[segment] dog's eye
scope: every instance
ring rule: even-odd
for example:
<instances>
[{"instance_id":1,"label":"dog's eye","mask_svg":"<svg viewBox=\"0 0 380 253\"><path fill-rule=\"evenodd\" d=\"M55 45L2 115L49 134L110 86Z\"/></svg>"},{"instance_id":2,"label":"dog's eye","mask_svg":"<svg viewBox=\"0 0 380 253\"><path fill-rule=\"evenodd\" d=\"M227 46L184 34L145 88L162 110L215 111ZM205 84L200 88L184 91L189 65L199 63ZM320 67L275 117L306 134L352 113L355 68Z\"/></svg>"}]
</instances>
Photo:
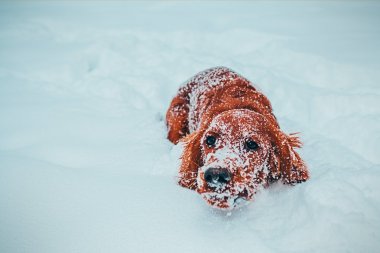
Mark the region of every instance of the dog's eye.
<instances>
[{"instance_id":1,"label":"dog's eye","mask_svg":"<svg viewBox=\"0 0 380 253\"><path fill-rule=\"evenodd\" d=\"M211 135L209 136L207 136L205 141L208 146L214 146L216 142L216 137Z\"/></svg>"},{"instance_id":2,"label":"dog's eye","mask_svg":"<svg viewBox=\"0 0 380 253\"><path fill-rule=\"evenodd\" d=\"M248 150L256 150L259 146L256 142L252 140L247 140L249 141L246 141L245 145Z\"/></svg>"}]
</instances>

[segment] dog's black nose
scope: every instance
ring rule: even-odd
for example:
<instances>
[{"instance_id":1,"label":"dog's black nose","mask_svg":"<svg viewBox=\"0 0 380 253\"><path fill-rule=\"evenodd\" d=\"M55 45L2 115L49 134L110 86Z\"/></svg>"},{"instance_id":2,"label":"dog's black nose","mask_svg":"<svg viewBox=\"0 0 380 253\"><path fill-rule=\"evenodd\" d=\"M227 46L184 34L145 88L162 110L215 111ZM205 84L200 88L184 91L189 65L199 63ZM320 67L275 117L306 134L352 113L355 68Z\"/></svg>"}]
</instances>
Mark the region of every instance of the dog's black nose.
<instances>
[{"instance_id":1,"label":"dog's black nose","mask_svg":"<svg viewBox=\"0 0 380 253\"><path fill-rule=\"evenodd\" d=\"M224 184L228 183L231 179L231 175L227 168L208 168L205 172L204 177L207 183L212 184Z\"/></svg>"}]
</instances>

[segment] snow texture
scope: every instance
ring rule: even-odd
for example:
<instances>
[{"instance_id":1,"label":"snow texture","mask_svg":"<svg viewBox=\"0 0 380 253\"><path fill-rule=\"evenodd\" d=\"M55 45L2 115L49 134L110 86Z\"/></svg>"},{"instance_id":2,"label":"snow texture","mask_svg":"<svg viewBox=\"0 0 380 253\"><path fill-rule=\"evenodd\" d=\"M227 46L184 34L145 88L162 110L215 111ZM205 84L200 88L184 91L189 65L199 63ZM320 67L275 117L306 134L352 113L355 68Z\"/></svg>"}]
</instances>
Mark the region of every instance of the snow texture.
<instances>
[{"instance_id":1,"label":"snow texture","mask_svg":"<svg viewBox=\"0 0 380 253\"><path fill-rule=\"evenodd\" d=\"M380 248L380 101L379 3L374 1L322 2L168 2L23 2L15 1L0 3L0 252L82 252L379 252ZM181 84L197 72L215 66L228 66L259 86L261 91L269 98L282 129L287 133L300 131L305 146L299 151L311 170L311 180L294 187L275 185L258 193L253 203L233 212L221 212L206 205L200 195L175 185L181 147L172 145L166 138L165 111Z\"/></svg>"}]
</instances>

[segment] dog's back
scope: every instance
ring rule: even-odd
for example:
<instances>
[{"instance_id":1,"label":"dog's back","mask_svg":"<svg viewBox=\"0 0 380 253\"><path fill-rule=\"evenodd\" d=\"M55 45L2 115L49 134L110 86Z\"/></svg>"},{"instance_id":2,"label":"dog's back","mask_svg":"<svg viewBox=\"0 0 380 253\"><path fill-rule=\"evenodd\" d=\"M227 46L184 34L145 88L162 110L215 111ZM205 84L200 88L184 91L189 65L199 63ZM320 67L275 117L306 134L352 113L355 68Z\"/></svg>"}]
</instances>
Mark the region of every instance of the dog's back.
<instances>
[{"instance_id":1,"label":"dog's back","mask_svg":"<svg viewBox=\"0 0 380 253\"><path fill-rule=\"evenodd\" d=\"M226 96L232 96L243 100L245 95L245 90L249 90L256 91L256 90L251 82L230 69L225 67L215 67L201 72L195 75L181 86L176 97L173 99L166 116L169 132L168 137L173 143L177 143L180 138L185 136L186 134L194 132L199 126L203 115L215 102L219 102Z\"/></svg>"}]
</instances>

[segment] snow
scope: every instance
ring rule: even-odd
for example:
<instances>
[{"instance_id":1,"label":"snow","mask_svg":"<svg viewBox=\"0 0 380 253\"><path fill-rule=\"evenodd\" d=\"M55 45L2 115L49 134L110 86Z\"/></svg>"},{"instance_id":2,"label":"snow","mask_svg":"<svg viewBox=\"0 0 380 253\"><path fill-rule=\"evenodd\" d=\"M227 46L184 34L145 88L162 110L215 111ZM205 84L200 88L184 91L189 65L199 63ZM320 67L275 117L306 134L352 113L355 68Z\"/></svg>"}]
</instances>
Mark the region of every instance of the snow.
<instances>
[{"instance_id":1,"label":"snow","mask_svg":"<svg viewBox=\"0 0 380 253\"><path fill-rule=\"evenodd\" d=\"M286 252L377 252L380 247L380 158L378 144L380 140L379 38L380 5L376 2L237 2L169 2L79 2L1 2L0 10L0 252ZM198 72L214 66L228 66L257 85L270 100L281 127L286 132L300 132L305 146L299 151L311 170L311 180L295 187L276 185L259 193L254 202L241 209L229 213L217 211L205 204L200 195L175 185L181 146L173 146L166 138L166 130L163 118L170 101L182 83Z\"/></svg>"}]
</instances>

